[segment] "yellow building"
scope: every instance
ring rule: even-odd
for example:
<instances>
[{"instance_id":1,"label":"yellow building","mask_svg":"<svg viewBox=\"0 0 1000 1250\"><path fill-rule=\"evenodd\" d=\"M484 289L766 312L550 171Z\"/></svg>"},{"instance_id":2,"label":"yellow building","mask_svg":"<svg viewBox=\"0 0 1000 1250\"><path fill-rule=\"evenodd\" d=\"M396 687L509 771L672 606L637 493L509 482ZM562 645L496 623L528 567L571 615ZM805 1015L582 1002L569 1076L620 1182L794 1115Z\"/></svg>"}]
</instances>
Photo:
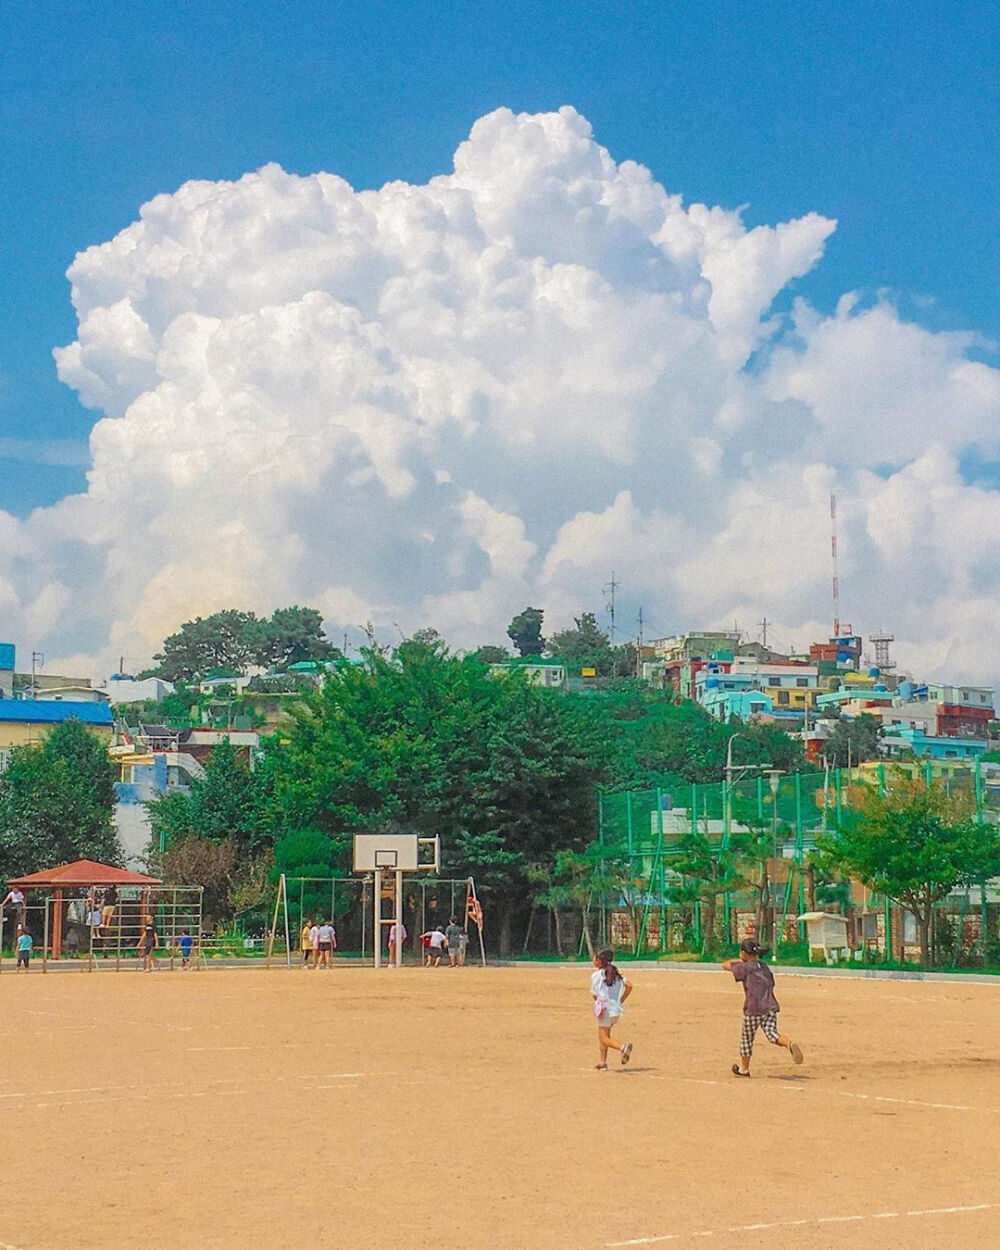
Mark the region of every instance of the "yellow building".
<instances>
[{"instance_id":1,"label":"yellow building","mask_svg":"<svg viewBox=\"0 0 1000 1250\"><path fill-rule=\"evenodd\" d=\"M6 750L12 747L42 742L52 729L71 719L79 720L92 732L106 742L110 742L113 730L112 711L107 703L94 704L89 702L10 699L0 699L0 750Z\"/></svg>"}]
</instances>

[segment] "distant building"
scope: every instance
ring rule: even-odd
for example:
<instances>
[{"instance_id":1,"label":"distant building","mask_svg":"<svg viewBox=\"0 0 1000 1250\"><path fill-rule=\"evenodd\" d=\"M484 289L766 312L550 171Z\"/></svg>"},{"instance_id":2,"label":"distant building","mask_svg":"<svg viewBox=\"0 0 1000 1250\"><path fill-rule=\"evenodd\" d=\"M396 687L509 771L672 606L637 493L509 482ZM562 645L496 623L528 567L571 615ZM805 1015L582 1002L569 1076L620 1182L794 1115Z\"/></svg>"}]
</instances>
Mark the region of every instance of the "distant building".
<instances>
[{"instance_id":1,"label":"distant building","mask_svg":"<svg viewBox=\"0 0 1000 1250\"><path fill-rule=\"evenodd\" d=\"M107 703L107 697L105 692L92 686L88 683L79 685L38 686L33 698L38 701L61 702L84 702L94 704Z\"/></svg>"},{"instance_id":2,"label":"distant building","mask_svg":"<svg viewBox=\"0 0 1000 1250\"><path fill-rule=\"evenodd\" d=\"M169 694L174 693L174 686L160 678L154 677L140 679L113 673L107 684L107 696L112 706L117 706L140 702L151 701L159 702Z\"/></svg>"},{"instance_id":3,"label":"distant building","mask_svg":"<svg viewBox=\"0 0 1000 1250\"><path fill-rule=\"evenodd\" d=\"M550 689L566 690L568 685L566 667L559 661L543 657L525 657L498 664L490 664L489 669L492 674L503 674L515 671L523 673L531 684Z\"/></svg>"},{"instance_id":4,"label":"distant building","mask_svg":"<svg viewBox=\"0 0 1000 1250\"><path fill-rule=\"evenodd\" d=\"M11 698L13 694L13 686L16 661L16 652L14 644L8 643L0 643L0 698Z\"/></svg>"},{"instance_id":5,"label":"distant building","mask_svg":"<svg viewBox=\"0 0 1000 1250\"><path fill-rule=\"evenodd\" d=\"M113 727L110 705L102 701L98 703L78 701L2 699L0 703L0 749L40 742L54 727L73 719L78 720L99 737L110 741Z\"/></svg>"},{"instance_id":6,"label":"distant building","mask_svg":"<svg viewBox=\"0 0 1000 1250\"><path fill-rule=\"evenodd\" d=\"M889 756L910 755L935 760L971 760L985 755L990 743L984 739L947 737L927 735L921 729L901 728L884 735L881 741L882 750Z\"/></svg>"}]
</instances>

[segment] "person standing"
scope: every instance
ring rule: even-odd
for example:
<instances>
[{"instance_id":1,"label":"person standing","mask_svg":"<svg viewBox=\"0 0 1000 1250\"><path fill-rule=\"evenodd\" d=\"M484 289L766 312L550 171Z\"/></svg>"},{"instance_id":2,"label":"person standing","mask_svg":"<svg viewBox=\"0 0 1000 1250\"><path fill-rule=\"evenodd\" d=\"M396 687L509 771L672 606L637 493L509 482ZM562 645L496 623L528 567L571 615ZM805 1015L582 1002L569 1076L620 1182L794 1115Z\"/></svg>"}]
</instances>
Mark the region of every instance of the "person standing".
<instances>
[{"instance_id":1,"label":"person standing","mask_svg":"<svg viewBox=\"0 0 1000 1250\"><path fill-rule=\"evenodd\" d=\"M193 939L188 929L185 927L182 932L179 942L179 947L181 959L181 969L185 970L190 968L193 943Z\"/></svg>"},{"instance_id":2,"label":"person standing","mask_svg":"<svg viewBox=\"0 0 1000 1250\"><path fill-rule=\"evenodd\" d=\"M301 965L303 969L308 969L311 950L312 948L311 940L312 918L305 920L300 935Z\"/></svg>"},{"instance_id":3,"label":"person standing","mask_svg":"<svg viewBox=\"0 0 1000 1250\"><path fill-rule=\"evenodd\" d=\"M25 972L29 972L29 965L33 944L33 940L30 934L19 924L16 933L16 947L17 955L16 970L19 971L23 968Z\"/></svg>"},{"instance_id":4,"label":"person standing","mask_svg":"<svg viewBox=\"0 0 1000 1250\"><path fill-rule=\"evenodd\" d=\"M310 926L309 935L310 949L312 957L312 968L318 968L319 958L320 927L318 921L314 920Z\"/></svg>"},{"instance_id":5,"label":"person standing","mask_svg":"<svg viewBox=\"0 0 1000 1250\"><path fill-rule=\"evenodd\" d=\"M331 921L323 920L319 927L319 967L330 968L330 956L332 951L336 946L336 938L335 929Z\"/></svg>"},{"instance_id":6,"label":"person standing","mask_svg":"<svg viewBox=\"0 0 1000 1250\"><path fill-rule=\"evenodd\" d=\"M91 952L98 950L103 946L101 931L103 920L102 911L92 894L89 900L86 920L89 931ZM107 952L105 948L104 953L106 958Z\"/></svg>"},{"instance_id":7,"label":"person standing","mask_svg":"<svg viewBox=\"0 0 1000 1250\"><path fill-rule=\"evenodd\" d=\"M401 947L405 943L407 936L407 931L404 923L395 921L389 926L388 939L388 962L390 967L395 965L396 959L397 944Z\"/></svg>"},{"instance_id":8,"label":"person standing","mask_svg":"<svg viewBox=\"0 0 1000 1250\"><path fill-rule=\"evenodd\" d=\"M745 997L740 1046L740 1062L732 1065L731 1072L738 1077L750 1078L750 1064L756 1032L759 1028L772 1044L788 1049L794 1062L799 1065L804 1061L801 1047L779 1031L777 1017L780 1008L774 993L774 977L771 968L761 962L763 950L754 938L747 938L741 943L739 958L724 961L721 969L731 972L735 980L743 985Z\"/></svg>"},{"instance_id":9,"label":"person standing","mask_svg":"<svg viewBox=\"0 0 1000 1250\"><path fill-rule=\"evenodd\" d=\"M595 1066L597 1070L607 1070L607 1055L610 1048L619 1051L622 1066L626 1066L630 1060L633 1048L632 1042L618 1043L610 1034L622 1015L625 1000L632 994L633 984L624 977L613 962L613 950L606 948L599 951L594 959L595 971L591 977L591 990L594 1014L597 1020L599 1047L599 1062Z\"/></svg>"},{"instance_id":10,"label":"person standing","mask_svg":"<svg viewBox=\"0 0 1000 1250\"><path fill-rule=\"evenodd\" d=\"M452 916L445 931L445 935L450 967L457 967L461 958L463 931L459 925L456 917Z\"/></svg>"},{"instance_id":11,"label":"person standing","mask_svg":"<svg viewBox=\"0 0 1000 1250\"><path fill-rule=\"evenodd\" d=\"M142 970L149 971L154 971L154 953L159 944L157 930L152 915L146 915L137 946L142 958Z\"/></svg>"}]
</instances>

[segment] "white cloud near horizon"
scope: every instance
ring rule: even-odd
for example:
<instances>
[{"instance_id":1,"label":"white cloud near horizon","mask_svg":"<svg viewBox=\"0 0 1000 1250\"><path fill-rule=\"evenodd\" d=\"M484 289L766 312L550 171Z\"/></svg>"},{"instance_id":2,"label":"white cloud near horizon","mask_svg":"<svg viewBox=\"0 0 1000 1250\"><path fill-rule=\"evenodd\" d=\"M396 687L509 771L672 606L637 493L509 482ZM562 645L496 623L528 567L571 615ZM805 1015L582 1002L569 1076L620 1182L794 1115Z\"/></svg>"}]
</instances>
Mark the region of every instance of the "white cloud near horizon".
<instances>
[{"instance_id":1,"label":"white cloud near horizon","mask_svg":"<svg viewBox=\"0 0 1000 1250\"><path fill-rule=\"evenodd\" d=\"M829 318L797 299L789 315L774 312L774 299L819 262L836 223L817 214L749 230L736 210L686 203L633 161L614 162L573 108L536 116L498 110L476 122L447 175L358 193L333 174L296 177L271 164L234 182L192 182L143 206L137 221L108 242L79 253L69 271L79 324L76 341L55 351L59 375L96 412L87 491L20 521L0 512L0 620L19 645L102 671L123 655L142 663L181 621L232 605L266 612L293 601L321 607L332 637L366 619L407 630L433 624L456 646L503 639L507 620L529 602L545 608L550 630L595 607L612 569L661 632L763 619L801 646L826 633L830 594L828 494L838 491L844 615L862 630L893 629L900 661L929 677L990 681L1000 675L1000 493L963 482L958 463L968 449L995 457L1000 437L1000 372L971 358L975 336L934 333L905 321L887 300L865 307L849 293Z\"/></svg>"}]
</instances>

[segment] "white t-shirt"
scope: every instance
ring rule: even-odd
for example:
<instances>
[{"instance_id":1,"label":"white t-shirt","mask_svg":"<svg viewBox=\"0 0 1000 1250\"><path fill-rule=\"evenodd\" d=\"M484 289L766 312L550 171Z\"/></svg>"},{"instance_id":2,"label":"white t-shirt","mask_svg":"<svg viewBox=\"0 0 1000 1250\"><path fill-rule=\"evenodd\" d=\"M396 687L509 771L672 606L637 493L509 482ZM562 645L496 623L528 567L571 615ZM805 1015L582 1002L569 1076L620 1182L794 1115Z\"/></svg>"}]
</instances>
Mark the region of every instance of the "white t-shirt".
<instances>
[{"instance_id":1,"label":"white t-shirt","mask_svg":"<svg viewBox=\"0 0 1000 1250\"><path fill-rule=\"evenodd\" d=\"M389 927L388 940L389 943L395 943L397 939L397 927L395 923ZM401 925L399 935L400 941L405 942L407 935L407 931L405 925Z\"/></svg>"},{"instance_id":2,"label":"white t-shirt","mask_svg":"<svg viewBox=\"0 0 1000 1250\"><path fill-rule=\"evenodd\" d=\"M335 931L333 925L325 924L319 928L318 939L320 943L332 943L335 936Z\"/></svg>"},{"instance_id":3,"label":"white t-shirt","mask_svg":"<svg viewBox=\"0 0 1000 1250\"><path fill-rule=\"evenodd\" d=\"M445 945L446 939L444 933L435 930L430 933L429 938L430 947L434 949L440 949Z\"/></svg>"},{"instance_id":4,"label":"white t-shirt","mask_svg":"<svg viewBox=\"0 0 1000 1250\"><path fill-rule=\"evenodd\" d=\"M320 938L320 927L314 924L309 931L309 937L311 946L314 950L318 949Z\"/></svg>"},{"instance_id":5,"label":"white t-shirt","mask_svg":"<svg viewBox=\"0 0 1000 1250\"><path fill-rule=\"evenodd\" d=\"M621 995L625 987L625 978L620 978L609 986L605 979L605 975L603 969L596 969L592 975L591 980L591 993L606 1006L606 1013L608 1017L615 1018L621 1015L624 1009L621 1000Z\"/></svg>"}]
</instances>

